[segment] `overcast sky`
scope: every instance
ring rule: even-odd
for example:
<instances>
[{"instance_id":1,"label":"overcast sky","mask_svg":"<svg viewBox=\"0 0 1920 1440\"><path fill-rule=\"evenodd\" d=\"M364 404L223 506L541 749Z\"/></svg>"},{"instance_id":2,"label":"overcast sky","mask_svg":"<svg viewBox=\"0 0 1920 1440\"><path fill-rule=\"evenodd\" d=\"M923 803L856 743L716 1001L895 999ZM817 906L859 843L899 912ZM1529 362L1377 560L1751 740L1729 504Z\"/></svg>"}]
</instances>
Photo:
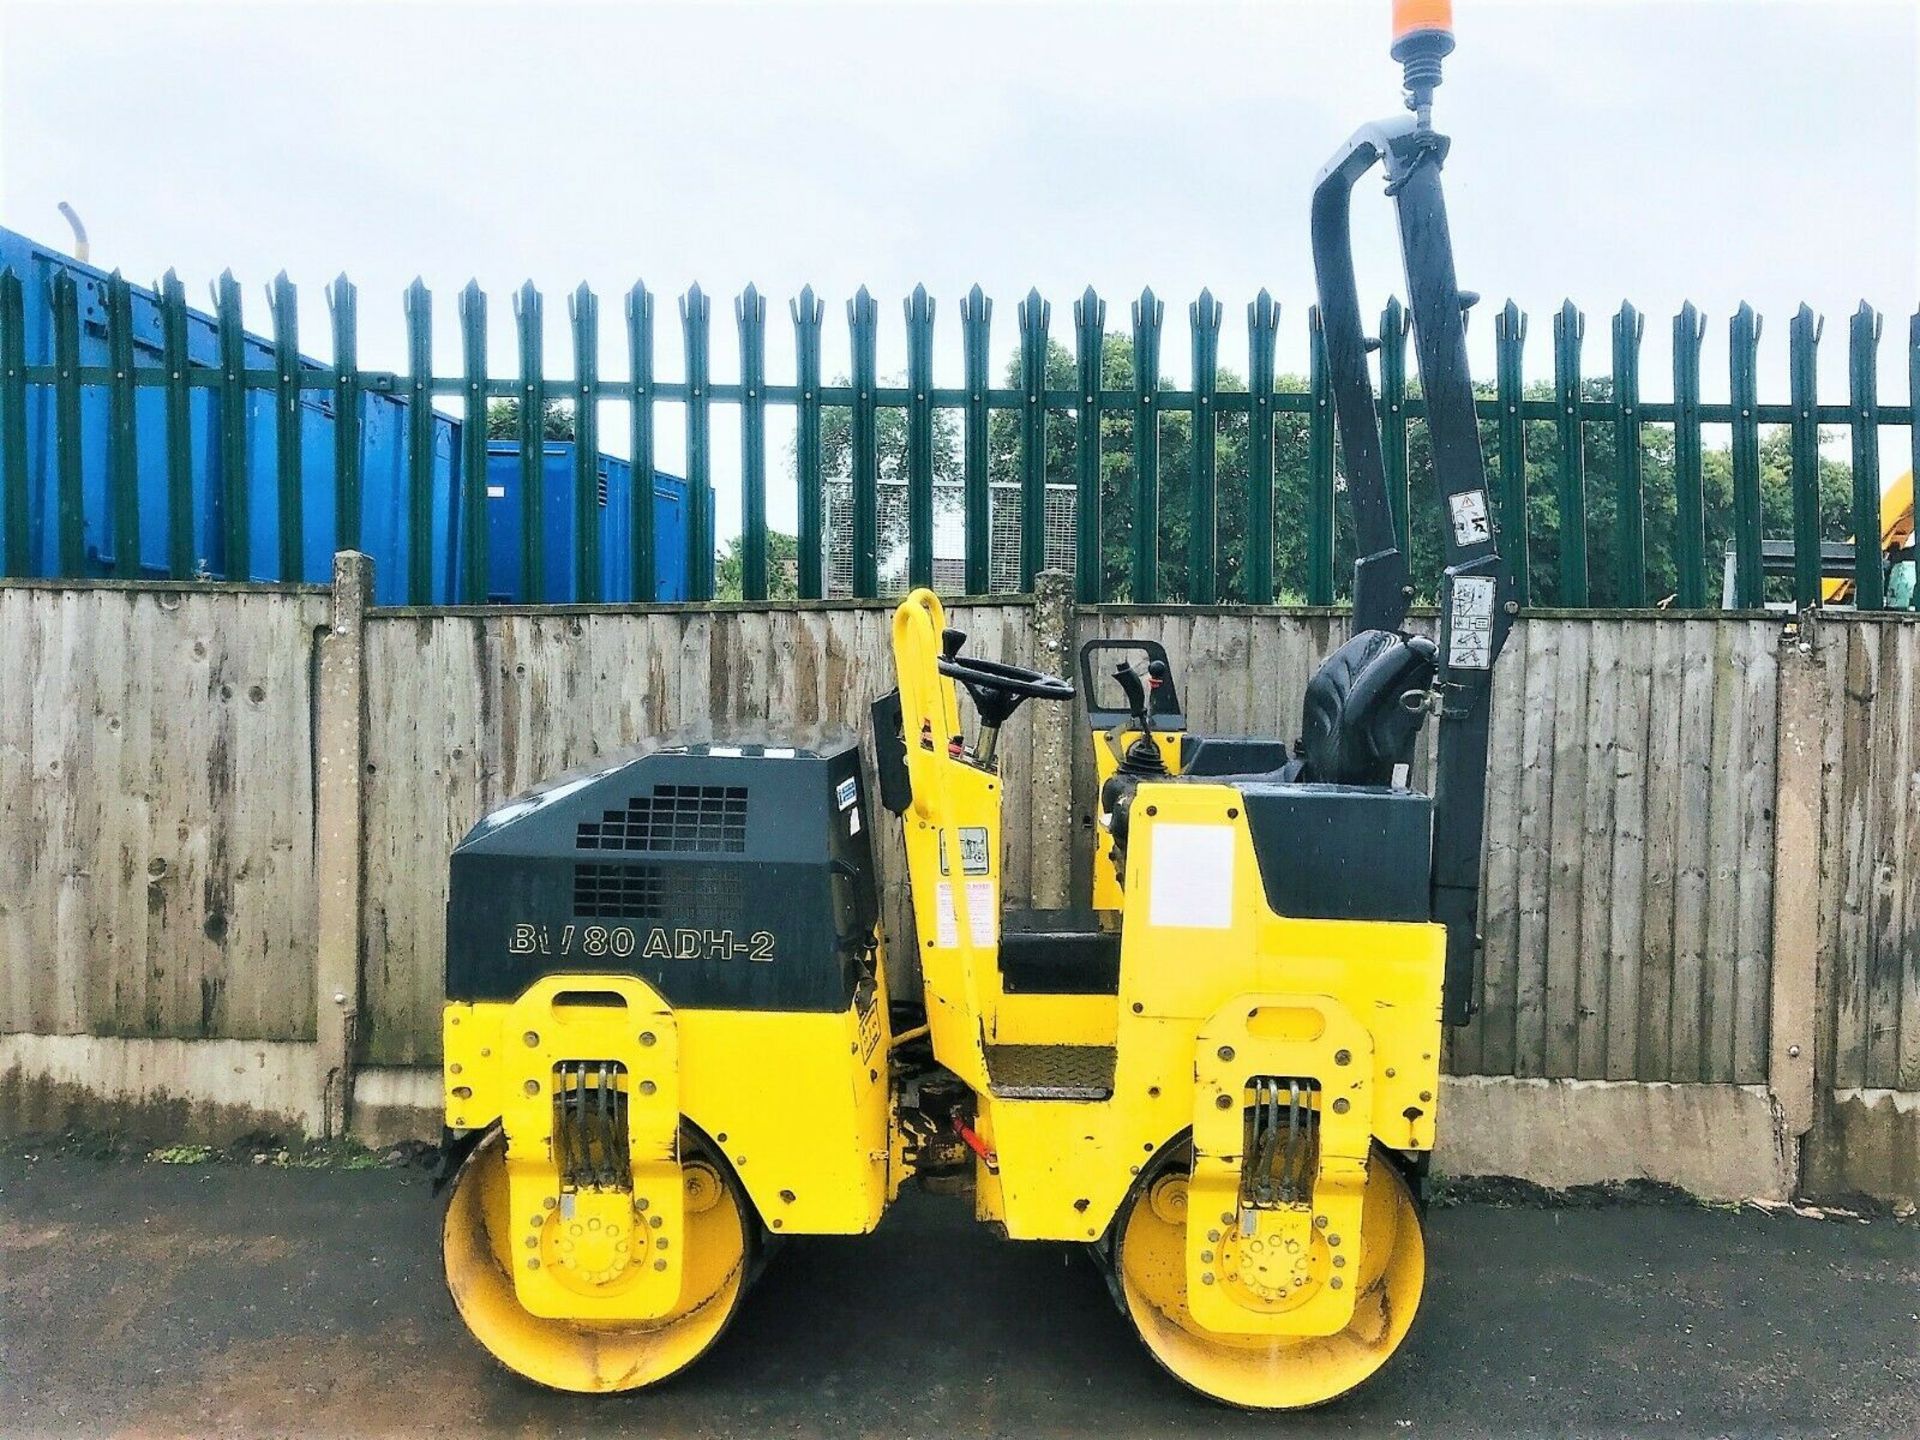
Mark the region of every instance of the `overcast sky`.
<instances>
[{"instance_id":1,"label":"overcast sky","mask_svg":"<svg viewBox=\"0 0 1920 1440\"><path fill-rule=\"evenodd\" d=\"M263 329L262 285L283 265L300 285L305 349L326 358L324 283L344 268L361 287L362 363L401 367L400 290L417 273L435 290L438 369L457 370L454 291L473 276L491 293L494 372L512 370L511 288L530 276L549 294L548 354L567 357L564 292L583 278L601 294L606 374L625 373L619 297L641 276L659 293L659 374L679 376L677 294L696 278L714 296L714 376L736 373L731 296L751 279L769 296L770 378L792 375L786 299L810 281L828 302L827 369L845 369L844 299L863 281L881 302L883 372L904 366L899 300L921 280L937 298L938 378L959 376L958 297L977 279L996 300L996 368L1014 343L1014 303L1033 284L1054 302L1054 335L1071 340L1071 299L1090 282L1108 299L1111 329L1146 283L1168 302L1167 373L1188 376L1185 307L1205 284L1226 304L1222 361L1245 371L1245 302L1264 284L1282 304L1281 368L1302 369L1311 281L1305 215L1313 172L1348 132L1398 105L1397 69L1386 56L1388 3L780 4L458 6L430 4L103 5L0 0L0 223L50 241L65 234L55 202L71 200L92 232L94 260L144 283L174 266L203 304L209 279L232 266ZM1920 281L1920 4L1463 0L1437 120L1456 139L1449 188L1461 281L1496 302L1510 295L1535 316L1529 372L1550 373L1548 312L1568 295L1589 311L1588 370L1607 368L1607 316L1627 297L1647 312L1647 394L1666 396L1669 315L1687 297L1709 314L1707 396L1724 397L1727 314L1744 298L1762 310L1765 398L1784 398L1786 320L1803 298L1828 317L1820 377L1827 399L1845 394L1845 316L1864 296L1887 313L1882 398L1906 399L1902 352ZM1362 284L1372 306L1400 283L1386 205L1362 206ZM736 527L730 454L717 457L723 533ZM1491 326L1472 327L1476 368L1490 375ZM775 522L792 515L789 490L775 481ZM616 451L626 426L610 410L602 429Z\"/></svg>"}]
</instances>

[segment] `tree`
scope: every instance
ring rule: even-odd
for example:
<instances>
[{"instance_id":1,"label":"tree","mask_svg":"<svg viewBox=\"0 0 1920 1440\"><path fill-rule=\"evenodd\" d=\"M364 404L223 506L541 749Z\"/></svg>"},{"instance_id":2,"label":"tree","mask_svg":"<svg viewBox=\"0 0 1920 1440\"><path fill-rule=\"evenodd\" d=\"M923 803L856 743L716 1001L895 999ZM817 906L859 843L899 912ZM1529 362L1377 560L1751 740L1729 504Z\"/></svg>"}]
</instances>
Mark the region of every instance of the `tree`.
<instances>
[{"instance_id":1,"label":"tree","mask_svg":"<svg viewBox=\"0 0 1920 1440\"><path fill-rule=\"evenodd\" d=\"M770 529L767 536L767 578L768 598L772 600L792 600L798 598L797 575L798 541L796 536ZM727 540L720 555L715 594L715 599L737 601L744 599L744 535L734 535Z\"/></svg>"},{"instance_id":2,"label":"tree","mask_svg":"<svg viewBox=\"0 0 1920 1440\"><path fill-rule=\"evenodd\" d=\"M1284 411L1274 417L1274 569L1276 599L1295 604L1306 599L1309 419L1304 413ZM1159 416L1159 594L1166 601L1187 595L1191 502L1193 416L1180 410ZM1535 603L1563 603L1557 433L1550 420L1525 425L1528 561ZM1647 599L1657 603L1677 590L1675 441L1671 425L1642 425L1640 429L1644 555ZM1101 422L1102 595L1119 600L1131 598L1131 537L1134 503L1133 416L1107 412ZM1233 413L1216 416L1217 591L1225 602L1245 600L1246 525L1248 512L1249 416ZM1616 427L1600 420L1582 425L1590 602L1618 604L1616 557L1619 495ZM1409 564L1418 605L1434 603L1443 562L1443 514L1434 484L1430 435L1423 421L1413 422L1408 435ZM1733 529L1731 455L1724 446L1703 454L1702 483L1710 596L1717 595L1722 554ZM1779 426L1761 433L1760 458L1763 531L1770 539L1792 535L1791 431ZM1851 466L1822 453L1819 464L1820 537L1842 540L1851 534ZM996 482L1018 479L1023 442L1018 416L997 410L989 426L989 472ZM1049 482L1071 481L1076 474L1078 433L1072 413L1048 416L1046 472ZM1344 458L1336 445L1335 559L1337 592L1346 592L1355 552L1351 506L1345 500ZM1131 339L1108 333L1103 343L1103 389L1125 391L1134 387ZM1046 388L1075 389L1078 368L1065 345L1048 345ZM1490 486L1497 487L1497 426L1481 422ZM1604 403L1612 399L1610 378L1584 381L1585 400ZM1214 382L1221 392L1245 391L1245 381L1230 368L1219 367ZM1303 376L1280 376L1278 390L1299 393L1309 388ZM1018 389L1025 381L1017 355L1008 366L1008 383ZM1790 580L1770 581L1770 599L1788 598ZM1552 398L1552 386L1543 382L1528 387L1527 398ZM1508 525L1502 548L1513 554L1521 541Z\"/></svg>"},{"instance_id":3,"label":"tree","mask_svg":"<svg viewBox=\"0 0 1920 1440\"><path fill-rule=\"evenodd\" d=\"M1134 421L1131 413L1102 413L1100 429L1100 465L1102 594L1121 600L1132 599L1132 536L1135 507ZM1161 599L1180 599L1186 595L1190 549L1193 416L1180 410L1158 416L1158 588ZM1222 600L1243 599L1245 592L1245 523L1250 434L1248 414L1216 416L1217 587ZM1024 446L1020 417L1008 411L995 411L989 423L988 468L991 481L1012 482L1019 478ZM1049 482L1070 482L1077 476L1079 437L1076 416L1054 412L1047 417L1045 470ZM1132 342L1128 336L1109 332L1102 343L1102 389L1130 391L1134 385ZM1078 386L1078 362L1064 344L1048 342L1045 388L1071 390ZM1219 367L1214 380L1218 391L1245 391L1246 381L1230 368ZM1017 355L1008 363L1008 385L1018 389L1025 384L1023 360ZM1276 444L1294 420L1304 438L1304 417L1287 415L1276 426ZM1304 449L1297 488L1304 498Z\"/></svg>"},{"instance_id":4,"label":"tree","mask_svg":"<svg viewBox=\"0 0 1920 1440\"><path fill-rule=\"evenodd\" d=\"M1525 426L1528 560L1534 604L1567 604L1568 590L1560 573L1563 553L1557 427L1550 421L1531 421ZM1651 604L1676 594L1678 586L1676 453L1674 429L1669 424L1640 426L1645 592ZM1603 421L1582 425L1589 600L1602 606L1620 603L1616 566L1619 495L1617 427ZM1433 488L1430 444L1424 425L1415 425L1410 440L1414 512L1412 565L1420 598L1431 600L1440 569L1441 516ZM1702 489L1708 598L1717 601L1726 544L1734 532L1731 452L1722 445L1702 455ZM1772 539L1792 536L1791 431L1784 426L1762 432L1759 457L1763 533ZM1845 540L1851 533L1851 466L1822 455L1818 466L1820 537ZM1583 397L1592 403L1611 400L1611 380L1602 376L1583 382ZM1482 422L1490 484L1496 484L1498 457L1493 424ZM1502 552L1517 555L1520 542L1510 522L1503 523ZM1792 585L1785 579L1773 582L1769 598L1788 599ZM1552 398L1552 387L1544 382L1527 387L1528 398Z\"/></svg>"},{"instance_id":5,"label":"tree","mask_svg":"<svg viewBox=\"0 0 1920 1440\"><path fill-rule=\"evenodd\" d=\"M1306 599L1309 416L1289 409L1274 415L1274 581L1277 600L1296 604ZM1135 496L1133 416L1130 409L1103 412L1099 440L1101 593L1107 599L1131 600L1132 533ZM1534 604L1564 604L1558 434L1552 420L1524 425L1527 512L1524 537ZM1158 588L1161 599L1177 602L1187 594L1191 504L1193 416L1184 410L1158 416ZM1223 602L1245 601L1250 431L1247 413L1216 415L1217 590ZM1581 426L1590 603L1618 604L1616 555L1619 494L1616 426L1603 420ZM1659 602L1677 591L1675 437L1671 425L1640 426L1645 583L1648 601ZM1433 480L1430 434L1418 419L1408 433L1409 563L1416 604L1434 603L1442 564L1444 520ZM906 517L903 483L906 475L905 412L884 407L876 417L881 476L880 543L883 575L904 574ZM1703 454L1702 481L1709 596L1717 596L1722 557L1733 527L1731 455L1724 445ZM1791 431L1778 426L1762 432L1760 451L1762 524L1770 539L1792 535ZM935 411L936 521L962 513L960 445L956 412ZM1851 534L1851 467L1822 453L1819 463L1820 537L1843 540ZM988 422L987 469L995 486L1019 482L1024 441L1019 413L996 409ZM1071 484L1077 475L1078 425L1071 409L1046 415L1044 471L1048 484ZM1334 542L1336 594L1347 594L1355 547L1343 458L1336 443ZM823 472L831 479L851 476L851 412L842 406L823 412ZM1102 346L1102 389L1129 393L1134 385L1131 337L1109 332ZM1064 343L1048 342L1045 388L1070 391L1078 387L1077 362ZM1489 486L1498 494L1497 425L1481 421ZM1603 404L1611 399L1611 379L1596 376L1583 382L1584 399ZM1245 391L1244 378L1224 365L1214 375L1219 392ZM1510 517L1501 517L1503 551L1515 555L1524 541ZM1022 360L1015 354L1004 371L1010 388L1024 388ZM1294 394L1308 389L1303 376L1280 376L1276 388ZM1552 399L1551 384L1529 385L1527 399ZM1769 598L1786 598L1790 581L1770 581ZM1005 490L996 492L995 506L1018 502Z\"/></svg>"},{"instance_id":6,"label":"tree","mask_svg":"<svg viewBox=\"0 0 1920 1440\"><path fill-rule=\"evenodd\" d=\"M487 408L487 437L491 440L518 440L520 436L521 401L513 398L491 400ZM572 441L575 437L574 415L571 407L556 400L547 400L543 412L543 439L551 441Z\"/></svg>"}]
</instances>

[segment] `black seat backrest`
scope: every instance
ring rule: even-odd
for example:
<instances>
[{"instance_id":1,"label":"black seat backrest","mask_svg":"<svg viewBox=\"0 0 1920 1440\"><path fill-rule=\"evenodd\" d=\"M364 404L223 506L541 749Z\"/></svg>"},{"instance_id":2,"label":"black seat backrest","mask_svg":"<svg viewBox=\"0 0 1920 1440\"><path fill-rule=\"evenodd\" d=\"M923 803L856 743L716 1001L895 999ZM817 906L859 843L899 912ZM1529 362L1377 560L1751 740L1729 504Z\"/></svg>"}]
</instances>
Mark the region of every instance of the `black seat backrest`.
<instances>
[{"instance_id":1,"label":"black seat backrest","mask_svg":"<svg viewBox=\"0 0 1920 1440\"><path fill-rule=\"evenodd\" d=\"M1394 765L1410 763L1414 740L1424 718L1424 709L1410 709L1401 702L1404 694L1429 688L1438 655L1433 640L1384 630L1366 630L1355 635L1328 657L1308 684L1303 705L1302 731L1303 781L1347 785L1391 784Z\"/></svg>"}]
</instances>

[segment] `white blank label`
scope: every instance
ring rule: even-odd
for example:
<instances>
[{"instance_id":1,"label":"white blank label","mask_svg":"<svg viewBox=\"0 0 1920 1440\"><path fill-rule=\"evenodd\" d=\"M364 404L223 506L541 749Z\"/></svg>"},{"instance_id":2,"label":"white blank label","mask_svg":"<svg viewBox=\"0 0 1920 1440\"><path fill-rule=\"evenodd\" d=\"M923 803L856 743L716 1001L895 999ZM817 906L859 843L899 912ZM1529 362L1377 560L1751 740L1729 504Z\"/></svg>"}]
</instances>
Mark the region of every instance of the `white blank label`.
<instances>
[{"instance_id":1,"label":"white blank label","mask_svg":"<svg viewBox=\"0 0 1920 1440\"><path fill-rule=\"evenodd\" d=\"M1154 826L1148 916L1152 925L1216 929L1232 928L1234 909L1235 830L1232 826L1164 823Z\"/></svg>"}]
</instances>

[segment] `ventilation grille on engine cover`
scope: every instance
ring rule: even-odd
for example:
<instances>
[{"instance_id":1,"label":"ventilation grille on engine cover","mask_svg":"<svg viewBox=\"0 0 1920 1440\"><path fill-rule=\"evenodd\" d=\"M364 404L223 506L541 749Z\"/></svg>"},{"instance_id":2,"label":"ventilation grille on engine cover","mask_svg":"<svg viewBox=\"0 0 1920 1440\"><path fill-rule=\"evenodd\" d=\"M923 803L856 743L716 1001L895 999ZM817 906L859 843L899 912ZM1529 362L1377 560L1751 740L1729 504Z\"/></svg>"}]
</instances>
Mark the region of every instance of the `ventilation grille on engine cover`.
<instances>
[{"instance_id":1,"label":"ventilation grille on engine cover","mask_svg":"<svg viewBox=\"0 0 1920 1440\"><path fill-rule=\"evenodd\" d=\"M623 919L658 919L663 917L665 888L662 872L654 866L577 864L574 870L573 914L582 918Z\"/></svg>"},{"instance_id":2,"label":"ventilation grille on engine cover","mask_svg":"<svg viewBox=\"0 0 1920 1440\"><path fill-rule=\"evenodd\" d=\"M647 795L634 796L623 809L605 810L600 820L579 823L576 848L587 850L738 853L746 849L747 789L740 787L659 784Z\"/></svg>"},{"instance_id":3,"label":"ventilation grille on engine cover","mask_svg":"<svg viewBox=\"0 0 1920 1440\"><path fill-rule=\"evenodd\" d=\"M683 926L722 928L743 925L745 912L743 876L735 869L723 867L675 867L670 871L651 865L582 863L574 865L572 915L582 919L662 921Z\"/></svg>"}]
</instances>

